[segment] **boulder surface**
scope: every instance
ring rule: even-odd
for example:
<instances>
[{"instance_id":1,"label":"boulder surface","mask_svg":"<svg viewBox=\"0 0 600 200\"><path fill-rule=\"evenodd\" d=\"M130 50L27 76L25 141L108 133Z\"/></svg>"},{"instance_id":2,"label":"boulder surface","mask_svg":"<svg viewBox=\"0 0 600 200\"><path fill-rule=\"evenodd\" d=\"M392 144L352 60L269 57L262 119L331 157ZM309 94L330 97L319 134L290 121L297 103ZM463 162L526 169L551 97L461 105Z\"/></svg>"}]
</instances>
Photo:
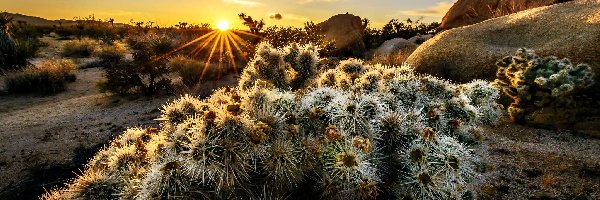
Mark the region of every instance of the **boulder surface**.
<instances>
[{"instance_id":1,"label":"boulder surface","mask_svg":"<svg viewBox=\"0 0 600 200\"><path fill-rule=\"evenodd\" d=\"M441 23L441 28L444 30L473 24L497 17L533 8L565 2L572 0L458 0L449 10L444 17Z\"/></svg>"},{"instance_id":2,"label":"boulder surface","mask_svg":"<svg viewBox=\"0 0 600 200\"><path fill-rule=\"evenodd\" d=\"M334 42L337 49L336 52L340 52L346 54L359 55L363 53L366 47L365 46L363 39L365 32L365 27L364 27L360 17L350 14L338 14L321 23L318 24L323 32L325 36L326 41Z\"/></svg>"}]
</instances>

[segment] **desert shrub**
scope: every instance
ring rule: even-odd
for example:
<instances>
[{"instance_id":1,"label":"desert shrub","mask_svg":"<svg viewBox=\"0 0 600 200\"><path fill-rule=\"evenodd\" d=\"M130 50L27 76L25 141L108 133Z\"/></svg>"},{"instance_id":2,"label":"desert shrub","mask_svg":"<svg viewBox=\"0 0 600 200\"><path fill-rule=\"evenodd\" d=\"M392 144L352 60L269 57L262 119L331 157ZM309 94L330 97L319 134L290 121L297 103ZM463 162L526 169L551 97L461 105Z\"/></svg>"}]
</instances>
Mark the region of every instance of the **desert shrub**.
<instances>
[{"instance_id":1,"label":"desert shrub","mask_svg":"<svg viewBox=\"0 0 600 200\"><path fill-rule=\"evenodd\" d=\"M392 199L460 199L467 189L465 185L476 176L475 166L477 159L471 149L460 141L460 136L482 134L478 129L481 124L495 120L497 90L489 82L481 81L463 86L429 76L417 75L408 67L395 68L378 65L367 65L356 59L342 61L336 68L320 73L315 63L319 60L315 47L297 45L278 50L263 42L258 48L256 55L243 73L240 83L237 88L221 88L204 100L187 95L163 106L160 117L160 128L132 128L114 140L88 163L85 172L65 188L45 195L43 199L105 198L105 194L116 194L110 198L165 199L176 197L186 199L260 199L285 198L298 193L308 198L339 199L371 199L386 197ZM293 87L295 79L303 84ZM89 177L96 177L92 183Z\"/></svg>"},{"instance_id":2,"label":"desert shrub","mask_svg":"<svg viewBox=\"0 0 600 200\"><path fill-rule=\"evenodd\" d=\"M508 109L511 119L520 123L524 123L528 115L541 108L549 106L561 106L568 105L572 100L572 94L578 90L588 87L594 83L593 73L590 67L585 64L573 65L569 59L560 59L553 56L542 58L536 55L534 51L530 49L520 48L514 56L508 56L500 60L495 64L498 66L497 77L495 83L500 86L504 94L510 97L513 101Z\"/></svg>"},{"instance_id":3,"label":"desert shrub","mask_svg":"<svg viewBox=\"0 0 600 200\"><path fill-rule=\"evenodd\" d=\"M153 33L148 33L132 36L128 38L127 42L133 56L133 60L122 60L119 62L104 66L106 79L98 84L99 89L104 92L111 92L119 94L125 94L140 93L146 95L153 95L162 91L166 91L171 87L170 79L167 77L171 71L166 64L167 59L165 55L174 48L174 44L168 35ZM115 52L105 52L105 59L121 57Z\"/></svg>"},{"instance_id":4,"label":"desert shrub","mask_svg":"<svg viewBox=\"0 0 600 200\"><path fill-rule=\"evenodd\" d=\"M96 51L96 47L100 44L99 43L91 39L87 38L83 38L83 39L74 40L67 42L63 45L62 54L62 56L66 57L81 58L89 57Z\"/></svg>"},{"instance_id":5,"label":"desert shrub","mask_svg":"<svg viewBox=\"0 0 600 200\"><path fill-rule=\"evenodd\" d=\"M385 25L380 29L373 28L367 27L365 31L364 42L369 49L378 47L384 42L391 39L397 38L401 38L408 39L415 36L420 35L435 34L441 24L437 22L428 23L424 23L419 20L415 21L408 19L405 21L400 21L396 19L392 19Z\"/></svg>"},{"instance_id":6,"label":"desert shrub","mask_svg":"<svg viewBox=\"0 0 600 200\"><path fill-rule=\"evenodd\" d=\"M8 93L36 93L46 95L60 92L65 90L66 83L75 81L75 76L73 72L75 69L75 65L72 61L64 59L53 59L44 61L38 66L30 66L19 71L12 72L7 74L5 79L5 83Z\"/></svg>"},{"instance_id":7,"label":"desert shrub","mask_svg":"<svg viewBox=\"0 0 600 200\"><path fill-rule=\"evenodd\" d=\"M33 38L29 39L19 39L15 40L16 48L16 52L18 60L17 63L18 66L25 66L27 63L27 59L32 58L36 56L39 50L44 44L36 38Z\"/></svg>"},{"instance_id":8,"label":"desert shrub","mask_svg":"<svg viewBox=\"0 0 600 200\"><path fill-rule=\"evenodd\" d=\"M282 48L290 44L295 43L303 45L312 44L319 47L319 54L325 57L331 56L335 56L331 53L336 49L334 43L324 40L325 36L319 26L316 25L312 22L306 22L303 28L289 27L281 27L275 26L267 27L264 31L264 41L268 42L273 46L277 48Z\"/></svg>"}]
</instances>

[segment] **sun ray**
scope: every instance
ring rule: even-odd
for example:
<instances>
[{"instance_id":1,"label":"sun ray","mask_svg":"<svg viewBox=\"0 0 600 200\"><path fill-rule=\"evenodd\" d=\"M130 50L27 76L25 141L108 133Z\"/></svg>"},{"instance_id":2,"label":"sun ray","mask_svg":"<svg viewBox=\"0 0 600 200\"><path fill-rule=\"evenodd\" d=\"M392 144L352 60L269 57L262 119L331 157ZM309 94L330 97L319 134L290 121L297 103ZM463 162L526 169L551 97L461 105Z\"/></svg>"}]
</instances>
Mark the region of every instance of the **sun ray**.
<instances>
[{"instance_id":1,"label":"sun ray","mask_svg":"<svg viewBox=\"0 0 600 200\"><path fill-rule=\"evenodd\" d=\"M210 62L214 54L214 52L219 42L215 41L212 47L204 68L201 75L200 80L202 80L203 79L206 72L210 64ZM215 40L220 40L222 34L218 34L218 38Z\"/></svg>"},{"instance_id":2,"label":"sun ray","mask_svg":"<svg viewBox=\"0 0 600 200\"><path fill-rule=\"evenodd\" d=\"M212 31L208 33L189 42L168 52L154 59L154 61L161 59L163 59L185 48L206 38L216 34L218 32L216 31Z\"/></svg>"},{"instance_id":3,"label":"sun ray","mask_svg":"<svg viewBox=\"0 0 600 200\"><path fill-rule=\"evenodd\" d=\"M248 43L243 39L239 36L235 34L230 35L233 37L234 41L238 41L239 42L245 47L249 46L248 45Z\"/></svg>"},{"instance_id":4,"label":"sun ray","mask_svg":"<svg viewBox=\"0 0 600 200\"><path fill-rule=\"evenodd\" d=\"M233 55L231 44L231 43L235 43L235 41L233 41L230 35L231 34L230 32L226 32L225 35L227 39L228 42L226 42L226 49L228 53L227 55L231 61L232 63L232 67L236 75L238 74L234 56Z\"/></svg>"},{"instance_id":5,"label":"sun ray","mask_svg":"<svg viewBox=\"0 0 600 200\"><path fill-rule=\"evenodd\" d=\"M225 38L225 36L226 32L222 32L220 37L219 44L219 60L218 77L222 76L221 75L221 70L223 58L223 51L224 45L223 45Z\"/></svg>"},{"instance_id":6,"label":"sun ray","mask_svg":"<svg viewBox=\"0 0 600 200\"><path fill-rule=\"evenodd\" d=\"M192 52L190 52L193 56L197 56L204 48L210 44L210 42L214 41L215 37L219 36L219 34L215 34L201 44L196 47Z\"/></svg>"}]
</instances>

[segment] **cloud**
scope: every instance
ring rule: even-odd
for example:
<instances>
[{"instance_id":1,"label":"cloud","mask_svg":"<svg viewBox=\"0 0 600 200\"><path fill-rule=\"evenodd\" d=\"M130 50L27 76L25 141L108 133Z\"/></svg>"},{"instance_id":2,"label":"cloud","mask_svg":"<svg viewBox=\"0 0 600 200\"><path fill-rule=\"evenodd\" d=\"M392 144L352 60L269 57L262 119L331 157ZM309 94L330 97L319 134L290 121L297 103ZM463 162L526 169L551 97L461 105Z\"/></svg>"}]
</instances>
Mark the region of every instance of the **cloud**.
<instances>
[{"instance_id":1,"label":"cloud","mask_svg":"<svg viewBox=\"0 0 600 200\"><path fill-rule=\"evenodd\" d=\"M267 17L272 20L276 20L293 21L306 22L311 21L309 18L304 16L287 13L282 14L280 13L270 13L266 15L268 16Z\"/></svg>"},{"instance_id":2,"label":"cloud","mask_svg":"<svg viewBox=\"0 0 600 200\"><path fill-rule=\"evenodd\" d=\"M407 10L398 12L399 14L404 15L413 16L434 17L443 17L450 8L452 7L453 3L445 2L439 2L432 6L427 8L416 10Z\"/></svg>"},{"instance_id":3,"label":"cloud","mask_svg":"<svg viewBox=\"0 0 600 200\"><path fill-rule=\"evenodd\" d=\"M263 4L260 2L248 0L222 0L227 3L238 4L244 6L257 6Z\"/></svg>"},{"instance_id":4,"label":"cloud","mask_svg":"<svg viewBox=\"0 0 600 200\"><path fill-rule=\"evenodd\" d=\"M270 13L269 16L270 19L279 20L280 20L284 17L279 13Z\"/></svg>"}]
</instances>

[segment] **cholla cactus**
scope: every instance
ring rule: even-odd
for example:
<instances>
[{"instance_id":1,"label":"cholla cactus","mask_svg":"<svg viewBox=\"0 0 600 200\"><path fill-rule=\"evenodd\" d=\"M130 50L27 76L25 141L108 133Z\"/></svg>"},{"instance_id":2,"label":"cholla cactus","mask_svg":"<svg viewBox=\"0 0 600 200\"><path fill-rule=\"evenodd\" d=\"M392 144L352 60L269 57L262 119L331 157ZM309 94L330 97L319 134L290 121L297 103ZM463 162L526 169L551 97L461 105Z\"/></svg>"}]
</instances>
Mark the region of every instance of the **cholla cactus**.
<instances>
[{"instance_id":1,"label":"cholla cactus","mask_svg":"<svg viewBox=\"0 0 600 200\"><path fill-rule=\"evenodd\" d=\"M514 121L520 122L524 122L527 115L539 108L545 107L557 103L568 103L571 99L571 94L577 90L588 87L594 83L592 70L588 65L584 64L573 65L569 59L559 59L553 56L542 58L538 57L533 50L522 48L517 51L515 56L508 56L500 60L496 64L498 67L496 83L501 87L503 92L514 100L508 110L511 117Z\"/></svg>"},{"instance_id":2,"label":"cholla cactus","mask_svg":"<svg viewBox=\"0 0 600 200\"><path fill-rule=\"evenodd\" d=\"M479 125L493 122L498 113L497 105L498 91L487 82L479 81L464 85L457 85L434 77L416 75L407 67L396 68L379 65L367 65L356 59L342 61L337 67L318 74L316 49L311 46L292 45L281 51L262 43L254 59L244 72L237 88L223 88L216 91L207 99L201 100L186 95L162 107L160 128L130 129L94 157L84 174L66 188L46 195L45 199L86 197L105 198L108 193L127 199L165 198L246 199L252 198L269 199L307 192L328 199L374 199L383 194L392 197L410 197L420 199L445 199L458 197L467 189L463 186L475 176L473 152L462 142L481 134ZM90 185L101 190L82 190L80 182L95 174L101 174L107 188Z\"/></svg>"},{"instance_id":3,"label":"cholla cactus","mask_svg":"<svg viewBox=\"0 0 600 200\"><path fill-rule=\"evenodd\" d=\"M240 80L241 89L245 90L253 87L253 84L270 85L282 89L294 88L296 89L305 86L310 79L318 73L318 68L319 58L317 53L319 49L313 45L306 45L302 46L295 44L288 46L284 49L276 49L268 43L264 42L258 45L255 57L249 64ZM265 82L256 82L257 78Z\"/></svg>"}]
</instances>

